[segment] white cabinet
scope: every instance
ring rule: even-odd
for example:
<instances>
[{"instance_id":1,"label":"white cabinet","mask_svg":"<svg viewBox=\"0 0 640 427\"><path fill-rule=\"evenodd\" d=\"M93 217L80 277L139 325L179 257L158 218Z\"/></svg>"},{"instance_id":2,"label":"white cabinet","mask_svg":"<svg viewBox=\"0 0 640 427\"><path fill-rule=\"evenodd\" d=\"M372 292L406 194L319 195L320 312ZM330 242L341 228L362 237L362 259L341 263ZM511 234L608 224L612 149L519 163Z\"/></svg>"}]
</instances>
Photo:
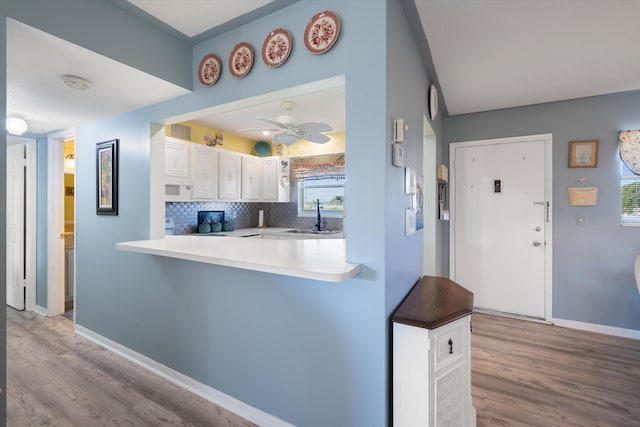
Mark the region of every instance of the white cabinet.
<instances>
[{"instance_id":1,"label":"white cabinet","mask_svg":"<svg viewBox=\"0 0 640 427\"><path fill-rule=\"evenodd\" d=\"M476 417L471 398L470 321L473 302L473 294L448 279L425 276L414 288L393 316L393 427L462 427L475 426ZM437 318L429 317L437 313Z\"/></svg>"},{"instance_id":2,"label":"white cabinet","mask_svg":"<svg viewBox=\"0 0 640 427\"><path fill-rule=\"evenodd\" d=\"M194 145L192 148L192 154L191 158L192 162L193 190L193 199L206 200L212 200L218 198L218 151L210 147L204 145L200 146Z\"/></svg>"},{"instance_id":3,"label":"white cabinet","mask_svg":"<svg viewBox=\"0 0 640 427\"><path fill-rule=\"evenodd\" d=\"M286 157L269 157L263 159L262 192L262 200L276 202L290 202L289 172L289 159Z\"/></svg>"},{"instance_id":4,"label":"white cabinet","mask_svg":"<svg viewBox=\"0 0 640 427\"><path fill-rule=\"evenodd\" d=\"M472 425L472 409L470 399L471 394L470 375L470 352L469 315L442 327L431 330L399 323L393 323L394 381L393 399L394 403L394 427L413 426L464 427Z\"/></svg>"},{"instance_id":5,"label":"white cabinet","mask_svg":"<svg viewBox=\"0 0 640 427\"><path fill-rule=\"evenodd\" d=\"M219 151L219 189L218 198L228 200L239 200L241 196L241 155L237 153L225 151Z\"/></svg>"},{"instance_id":6,"label":"white cabinet","mask_svg":"<svg viewBox=\"0 0 640 427\"><path fill-rule=\"evenodd\" d=\"M190 178L190 166L189 162L190 158L190 143L173 138L167 137L165 143L165 166L164 170L165 176L177 178Z\"/></svg>"},{"instance_id":7,"label":"white cabinet","mask_svg":"<svg viewBox=\"0 0 640 427\"><path fill-rule=\"evenodd\" d=\"M242 156L241 167L241 174L242 178L241 185L241 197L243 200L256 201L260 198L260 193L262 181L262 158L251 156Z\"/></svg>"}]
</instances>

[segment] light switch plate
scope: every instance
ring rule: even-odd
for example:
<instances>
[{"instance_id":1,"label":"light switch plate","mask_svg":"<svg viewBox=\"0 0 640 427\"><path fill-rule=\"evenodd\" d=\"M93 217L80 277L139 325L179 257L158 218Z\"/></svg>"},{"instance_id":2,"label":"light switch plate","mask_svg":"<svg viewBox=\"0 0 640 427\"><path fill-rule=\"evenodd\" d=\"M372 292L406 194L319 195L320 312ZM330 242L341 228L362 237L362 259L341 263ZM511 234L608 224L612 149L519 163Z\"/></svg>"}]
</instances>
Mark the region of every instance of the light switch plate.
<instances>
[{"instance_id":1,"label":"light switch plate","mask_svg":"<svg viewBox=\"0 0 640 427\"><path fill-rule=\"evenodd\" d=\"M400 167L404 167L404 148L401 144L397 143L394 143L393 146L392 158L392 162L393 166Z\"/></svg>"}]
</instances>

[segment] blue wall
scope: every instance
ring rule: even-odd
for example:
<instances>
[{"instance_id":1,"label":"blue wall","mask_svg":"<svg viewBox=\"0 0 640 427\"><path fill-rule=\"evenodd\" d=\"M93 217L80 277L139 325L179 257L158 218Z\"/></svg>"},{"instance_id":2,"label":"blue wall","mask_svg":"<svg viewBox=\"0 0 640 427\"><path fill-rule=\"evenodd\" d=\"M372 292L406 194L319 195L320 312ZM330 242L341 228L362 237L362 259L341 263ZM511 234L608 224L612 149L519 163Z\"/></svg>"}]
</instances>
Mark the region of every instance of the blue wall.
<instances>
[{"instance_id":1,"label":"blue wall","mask_svg":"<svg viewBox=\"0 0 640 427\"><path fill-rule=\"evenodd\" d=\"M633 261L640 252L640 228L620 226L620 163L618 153L618 133L622 130L640 128L640 93L638 91L496 111L445 118L445 133L448 142L452 142L546 133L553 133L553 240L553 317L629 329L640 330L640 298L633 278ZM569 141L599 139L598 168L568 169ZM568 204L567 189L582 175L599 187L597 207L573 207ZM585 216L587 225L576 226L576 215Z\"/></svg>"},{"instance_id":2,"label":"blue wall","mask_svg":"<svg viewBox=\"0 0 640 427\"><path fill-rule=\"evenodd\" d=\"M37 155L37 185L36 218L37 225L36 228L36 305L46 309L48 306L48 294L47 257L48 247L47 243L48 227L48 155L48 147L46 138L37 139L36 157Z\"/></svg>"},{"instance_id":3,"label":"blue wall","mask_svg":"<svg viewBox=\"0 0 640 427\"><path fill-rule=\"evenodd\" d=\"M124 16L114 3L94 0L59 0L54 11L50 2L7 0L8 10L0 15L13 18L143 70L165 78L185 87L194 86L193 94L76 129L76 252L77 258L76 323L264 411L299 426L385 426L390 409L388 316L421 273L421 233L405 239L403 211L408 199L402 192L404 173L390 164L392 118L407 117L411 123L409 155L422 159L422 118L426 113L426 92L430 81L407 26L407 20L398 0L302 1L273 14L194 46L192 51L136 18ZM149 237L149 184L150 123L161 123L164 118L336 76L344 76L346 83L347 182L348 215L346 222L348 260L364 265L362 273L352 280L334 284L118 251L114 249L115 242L142 239ZM120 138L120 212L117 217L95 216L95 143ZM342 22L341 37L330 52L313 56L305 50L301 36L310 17L325 8L337 12ZM281 25L289 29L294 39L293 53L282 67L270 70L260 62L259 49L266 34ZM244 79L234 79L226 69L226 58L234 45L246 40L256 48L256 64ZM194 72L203 54L215 52L223 59L223 75L211 89L200 86ZM77 10L72 18L56 15L56 10ZM0 69L3 74L6 62L2 57ZM432 124L439 133L440 120ZM108 23L119 22L117 31Z\"/></svg>"},{"instance_id":4,"label":"blue wall","mask_svg":"<svg viewBox=\"0 0 640 427\"><path fill-rule=\"evenodd\" d=\"M6 168L7 140L5 131L6 102L0 102L0 121L3 131L0 131L0 242L6 242ZM3 285L0 288L0 363L2 367L0 370L0 387L3 391L0 395L0 425L6 418L6 385L6 346L6 279L0 281ZM2 41L0 44L0 99L6 100L6 53L7 49L6 42ZM0 245L0 278L6 278L6 244ZM0 2L0 35L6 35L6 21L4 17L6 14L4 2ZM6 41L6 36L2 38Z\"/></svg>"}]
</instances>

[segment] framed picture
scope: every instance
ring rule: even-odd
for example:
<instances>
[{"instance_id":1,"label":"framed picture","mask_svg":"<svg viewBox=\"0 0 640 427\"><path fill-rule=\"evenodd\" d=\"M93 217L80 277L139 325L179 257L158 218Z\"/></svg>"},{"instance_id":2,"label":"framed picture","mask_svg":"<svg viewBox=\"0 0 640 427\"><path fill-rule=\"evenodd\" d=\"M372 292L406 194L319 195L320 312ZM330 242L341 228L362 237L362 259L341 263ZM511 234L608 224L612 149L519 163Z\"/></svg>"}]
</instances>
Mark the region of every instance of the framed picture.
<instances>
[{"instance_id":1,"label":"framed picture","mask_svg":"<svg viewBox=\"0 0 640 427\"><path fill-rule=\"evenodd\" d=\"M119 140L115 139L96 144L96 169L97 173L96 180L96 215L118 215L118 160L119 162L118 150Z\"/></svg>"},{"instance_id":2,"label":"framed picture","mask_svg":"<svg viewBox=\"0 0 640 427\"><path fill-rule=\"evenodd\" d=\"M405 194L415 194L416 192L416 181L417 175L415 170L409 167L405 167Z\"/></svg>"},{"instance_id":3,"label":"framed picture","mask_svg":"<svg viewBox=\"0 0 640 427\"><path fill-rule=\"evenodd\" d=\"M594 140L592 141L571 141L569 147L569 168L590 168L597 167L598 141Z\"/></svg>"}]
</instances>

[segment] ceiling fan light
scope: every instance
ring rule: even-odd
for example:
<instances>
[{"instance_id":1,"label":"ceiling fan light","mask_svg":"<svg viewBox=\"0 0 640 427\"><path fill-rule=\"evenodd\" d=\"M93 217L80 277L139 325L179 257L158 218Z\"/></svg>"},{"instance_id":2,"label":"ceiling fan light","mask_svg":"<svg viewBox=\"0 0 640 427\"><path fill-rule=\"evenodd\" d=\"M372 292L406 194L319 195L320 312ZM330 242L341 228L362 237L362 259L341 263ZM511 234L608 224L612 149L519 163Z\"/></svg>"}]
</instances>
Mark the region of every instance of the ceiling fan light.
<instances>
[{"instance_id":1,"label":"ceiling fan light","mask_svg":"<svg viewBox=\"0 0 640 427\"><path fill-rule=\"evenodd\" d=\"M293 144L299 140L300 138L299 136L294 134L288 133L283 133L276 135L273 140L274 144L282 144L289 145Z\"/></svg>"},{"instance_id":2,"label":"ceiling fan light","mask_svg":"<svg viewBox=\"0 0 640 427\"><path fill-rule=\"evenodd\" d=\"M27 131L28 127L26 121L19 117L8 117L6 120L6 129L10 134L19 136L23 134Z\"/></svg>"}]
</instances>

